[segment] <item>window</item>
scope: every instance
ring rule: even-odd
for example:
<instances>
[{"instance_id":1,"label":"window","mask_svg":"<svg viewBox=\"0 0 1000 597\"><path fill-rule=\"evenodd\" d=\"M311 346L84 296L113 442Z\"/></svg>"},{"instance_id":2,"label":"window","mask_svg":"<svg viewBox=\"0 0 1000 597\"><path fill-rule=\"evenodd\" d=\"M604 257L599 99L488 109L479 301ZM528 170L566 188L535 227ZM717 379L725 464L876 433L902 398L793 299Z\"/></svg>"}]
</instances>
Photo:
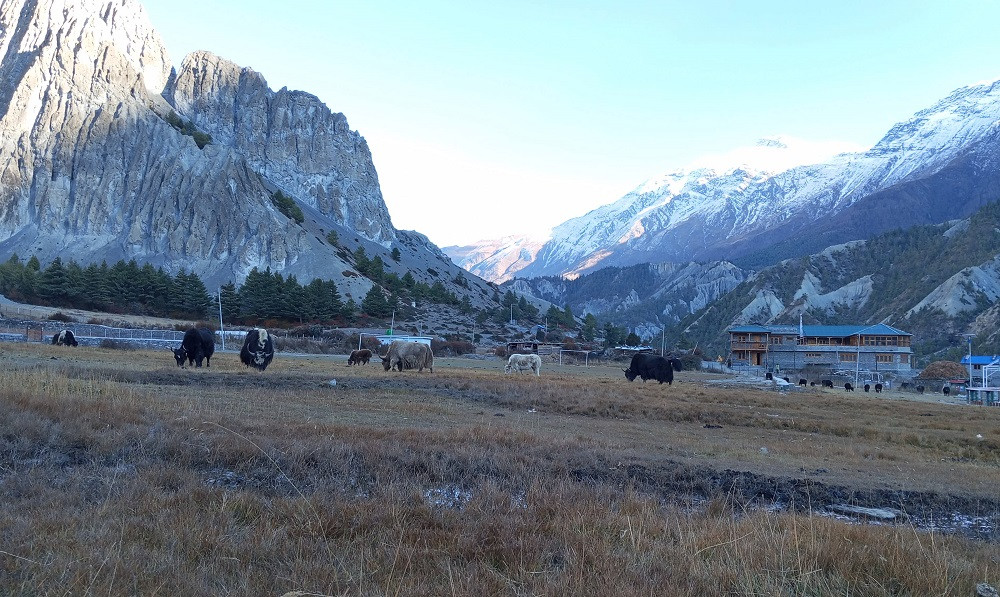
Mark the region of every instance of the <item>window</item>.
<instances>
[{"instance_id":1,"label":"window","mask_svg":"<svg viewBox=\"0 0 1000 597\"><path fill-rule=\"evenodd\" d=\"M805 353L805 358L821 358L823 357L823 353L815 352L809 352Z\"/></svg>"},{"instance_id":2,"label":"window","mask_svg":"<svg viewBox=\"0 0 1000 597\"><path fill-rule=\"evenodd\" d=\"M876 354L876 363L892 363L894 355L890 354Z\"/></svg>"},{"instance_id":3,"label":"window","mask_svg":"<svg viewBox=\"0 0 1000 597\"><path fill-rule=\"evenodd\" d=\"M900 363L904 364L908 364L909 362L909 356L911 355L905 354L901 354L900 357Z\"/></svg>"},{"instance_id":4,"label":"window","mask_svg":"<svg viewBox=\"0 0 1000 597\"><path fill-rule=\"evenodd\" d=\"M770 339L770 343L773 345L778 345L782 344L783 338L780 336L772 336Z\"/></svg>"},{"instance_id":5,"label":"window","mask_svg":"<svg viewBox=\"0 0 1000 597\"><path fill-rule=\"evenodd\" d=\"M856 352L840 352L839 357L840 361L845 362L849 362L853 363L857 362L857 356L858 356Z\"/></svg>"}]
</instances>

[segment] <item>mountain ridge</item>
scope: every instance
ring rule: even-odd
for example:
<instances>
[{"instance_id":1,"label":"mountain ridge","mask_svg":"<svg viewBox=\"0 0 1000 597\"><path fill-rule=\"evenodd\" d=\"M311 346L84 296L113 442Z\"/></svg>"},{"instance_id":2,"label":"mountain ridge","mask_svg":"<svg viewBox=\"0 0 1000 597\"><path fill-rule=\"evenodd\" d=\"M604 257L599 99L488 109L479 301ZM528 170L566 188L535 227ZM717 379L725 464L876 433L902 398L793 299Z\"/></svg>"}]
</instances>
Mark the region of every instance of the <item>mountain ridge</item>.
<instances>
[{"instance_id":1,"label":"mountain ridge","mask_svg":"<svg viewBox=\"0 0 1000 597\"><path fill-rule=\"evenodd\" d=\"M753 266L764 263L750 256L788 238L788 247L774 258L791 257L801 241L829 235L832 244L871 236L886 228L859 229L853 236L845 233L847 226L826 225L823 220L849 212L858 202L897 186L932 177L968 152L971 147L987 144L980 153L988 156L997 139L1000 117L1000 82L994 81L955 90L937 103L894 125L870 150L860 153L840 153L823 162L797 166L776 173L729 165L726 169L677 170L649 179L621 198L554 227L551 238L539 249L534 260L516 272L506 271L505 276L579 275L609 265L626 266L632 263L746 258ZM942 220L968 216L979 202L967 201L974 206L950 212L937 201ZM896 213L900 226L928 222L919 213ZM488 260L479 263L461 262L493 280ZM813 243L797 254L821 249Z\"/></svg>"},{"instance_id":2,"label":"mountain ridge","mask_svg":"<svg viewBox=\"0 0 1000 597\"><path fill-rule=\"evenodd\" d=\"M344 115L331 110L311 94L284 89L272 92L262 75L205 51L192 53L174 70L162 41L137 0L0 0L0 79L5 82L0 101L0 253L34 255L45 263L59 256L89 262L134 259L173 271L195 272L210 286L242 279L254 268L335 281L345 297L359 299L373 287L373 281L356 272L350 254L359 248L382 258L386 269L431 284L439 281L478 304L488 304L495 290L477 277L467 276L463 287L452 282L462 271L421 233L395 229L383 200L369 147L359 132L351 130ZM279 191L301 209L304 219L296 222L272 203Z\"/></svg>"}]
</instances>

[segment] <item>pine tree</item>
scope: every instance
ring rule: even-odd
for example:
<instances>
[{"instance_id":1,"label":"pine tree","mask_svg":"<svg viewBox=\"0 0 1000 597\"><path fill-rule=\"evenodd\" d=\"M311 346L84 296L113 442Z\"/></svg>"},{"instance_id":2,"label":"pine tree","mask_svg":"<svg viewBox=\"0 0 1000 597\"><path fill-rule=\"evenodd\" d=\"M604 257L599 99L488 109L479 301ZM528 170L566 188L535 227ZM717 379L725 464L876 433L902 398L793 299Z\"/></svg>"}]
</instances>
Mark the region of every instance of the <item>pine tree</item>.
<instances>
[{"instance_id":1,"label":"pine tree","mask_svg":"<svg viewBox=\"0 0 1000 597\"><path fill-rule=\"evenodd\" d=\"M362 301L361 306L361 311L373 317L388 317L391 313L391 307L379 286L373 285Z\"/></svg>"},{"instance_id":2,"label":"pine tree","mask_svg":"<svg viewBox=\"0 0 1000 597\"><path fill-rule=\"evenodd\" d=\"M595 338L597 326L597 320L593 313L589 313L584 317L583 326L581 331L581 335L584 340L591 343Z\"/></svg>"},{"instance_id":3,"label":"pine tree","mask_svg":"<svg viewBox=\"0 0 1000 597\"><path fill-rule=\"evenodd\" d=\"M39 275L37 287L38 296L49 304L62 305L66 303L67 294L66 290L67 286L67 279L65 270L60 257L56 257Z\"/></svg>"},{"instance_id":4,"label":"pine tree","mask_svg":"<svg viewBox=\"0 0 1000 597\"><path fill-rule=\"evenodd\" d=\"M231 280L220 287L220 296L222 311L222 316L224 321L232 321L238 319L240 314L240 301L238 292L235 284Z\"/></svg>"}]
</instances>

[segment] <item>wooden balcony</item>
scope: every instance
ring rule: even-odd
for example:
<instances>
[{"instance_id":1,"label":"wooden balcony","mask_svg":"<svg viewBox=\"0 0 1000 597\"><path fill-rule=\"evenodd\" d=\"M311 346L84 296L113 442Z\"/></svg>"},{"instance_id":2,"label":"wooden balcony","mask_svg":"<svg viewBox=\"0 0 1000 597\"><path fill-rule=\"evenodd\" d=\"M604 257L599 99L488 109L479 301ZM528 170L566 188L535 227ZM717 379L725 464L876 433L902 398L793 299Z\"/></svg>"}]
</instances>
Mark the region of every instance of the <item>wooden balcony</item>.
<instances>
[{"instance_id":1,"label":"wooden balcony","mask_svg":"<svg viewBox=\"0 0 1000 597\"><path fill-rule=\"evenodd\" d=\"M768 345L766 342L731 342L731 351L767 351Z\"/></svg>"}]
</instances>

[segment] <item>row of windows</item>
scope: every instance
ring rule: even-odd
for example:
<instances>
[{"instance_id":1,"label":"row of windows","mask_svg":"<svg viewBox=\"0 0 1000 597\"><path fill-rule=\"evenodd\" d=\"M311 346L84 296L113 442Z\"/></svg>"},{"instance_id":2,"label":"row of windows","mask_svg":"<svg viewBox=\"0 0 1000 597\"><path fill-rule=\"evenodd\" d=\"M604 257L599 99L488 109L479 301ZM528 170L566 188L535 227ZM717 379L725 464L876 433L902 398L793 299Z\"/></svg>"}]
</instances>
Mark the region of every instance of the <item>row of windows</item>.
<instances>
[{"instance_id":1,"label":"row of windows","mask_svg":"<svg viewBox=\"0 0 1000 597\"><path fill-rule=\"evenodd\" d=\"M797 344L831 346L857 346L856 336L844 338L816 337L809 337L800 339L796 336L788 336L772 335L768 337L760 335L745 335L733 334L730 339L735 342L760 342L769 341L770 345ZM910 346L910 336L862 336L862 345L867 346Z\"/></svg>"},{"instance_id":2,"label":"row of windows","mask_svg":"<svg viewBox=\"0 0 1000 597\"><path fill-rule=\"evenodd\" d=\"M856 363L858 355L856 352L839 352L838 357L840 362ZM875 361L878 363L893 363L896 355L892 354L875 354ZM813 352L805 352L805 358L810 359L822 359L825 353ZM909 355L900 353L899 358L901 363L909 363Z\"/></svg>"}]
</instances>

